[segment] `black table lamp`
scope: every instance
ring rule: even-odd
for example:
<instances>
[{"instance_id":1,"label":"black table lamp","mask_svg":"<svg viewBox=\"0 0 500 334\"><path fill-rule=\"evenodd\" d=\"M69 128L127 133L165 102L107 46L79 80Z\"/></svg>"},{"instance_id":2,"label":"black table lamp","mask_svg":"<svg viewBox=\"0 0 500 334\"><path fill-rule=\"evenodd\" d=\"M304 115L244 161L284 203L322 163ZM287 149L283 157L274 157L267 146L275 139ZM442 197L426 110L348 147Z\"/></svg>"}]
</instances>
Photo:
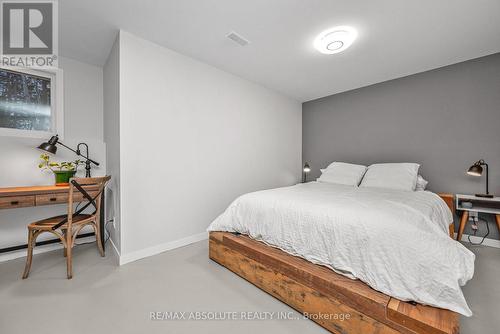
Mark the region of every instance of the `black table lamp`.
<instances>
[{"instance_id":1,"label":"black table lamp","mask_svg":"<svg viewBox=\"0 0 500 334\"><path fill-rule=\"evenodd\" d=\"M483 172L483 166L485 166L486 172L486 194L475 194L475 196L480 197L490 198L494 197L494 195L490 195L489 192L489 185L488 168L488 164L482 159L476 162L468 169L467 174L474 176L481 176Z\"/></svg>"},{"instance_id":2,"label":"black table lamp","mask_svg":"<svg viewBox=\"0 0 500 334\"><path fill-rule=\"evenodd\" d=\"M304 164L303 171L303 183L307 182L306 181L307 174L311 171L311 169L308 163L307 162Z\"/></svg>"},{"instance_id":3,"label":"black table lamp","mask_svg":"<svg viewBox=\"0 0 500 334\"><path fill-rule=\"evenodd\" d=\"M56 154L57 150L57 144L62 146L73 152L79 156L82 156L85 160L86 177L91 177L91 163L99 167L99 163L89 158L89 149L87 143L78 143L76 150L69 147L59 141L58 134L50 138L48 142L45 142L38 146L38 148L52 154ZM86 154L84 155L81 154L80 146L85 146Z\"/></svg>"}]
</instances>

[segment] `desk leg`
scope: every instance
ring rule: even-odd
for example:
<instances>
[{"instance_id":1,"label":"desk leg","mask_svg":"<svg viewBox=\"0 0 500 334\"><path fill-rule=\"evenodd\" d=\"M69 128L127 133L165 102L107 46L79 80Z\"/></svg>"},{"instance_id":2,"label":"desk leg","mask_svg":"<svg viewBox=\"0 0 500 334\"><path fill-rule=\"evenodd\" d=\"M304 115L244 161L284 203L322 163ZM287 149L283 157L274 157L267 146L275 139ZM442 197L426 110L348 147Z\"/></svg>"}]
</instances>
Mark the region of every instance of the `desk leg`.
<instances>
[{"instance_id":1,"label":"desk leg","mask_svg":"<svg viewBox=\"0 0 500 334\"><path fill-rule=\"evenodd\" d=\"M101 243L105 252L105 238L106 240L105 231L105 227L106 223L105 216L105 189L104 189L101 196L101 203L100 218L100 224L99 224Z\"/></svg>"},{"instance_id":2,"label":"desk leg","mask_svg":"<svg viewBox=\"0 0 500 334\"><path fill-rule=\"evenodd\" d=\"M496 217L496 221L497 227L500 233L500 214L498 214L494 217Z\"/></svg>"},{"instance_id":3,"label":"desk leg","mask_svg":"<svg viewBox=\"0 0 500 334\"><path fill-rule=\"evenodd\" d=\"M462 217L460 223L458 232L457 237L457 241L460 241L462 237L465 226L469 218L469 212L467 211L463 211Z\"/></svg>"}]
</instances>

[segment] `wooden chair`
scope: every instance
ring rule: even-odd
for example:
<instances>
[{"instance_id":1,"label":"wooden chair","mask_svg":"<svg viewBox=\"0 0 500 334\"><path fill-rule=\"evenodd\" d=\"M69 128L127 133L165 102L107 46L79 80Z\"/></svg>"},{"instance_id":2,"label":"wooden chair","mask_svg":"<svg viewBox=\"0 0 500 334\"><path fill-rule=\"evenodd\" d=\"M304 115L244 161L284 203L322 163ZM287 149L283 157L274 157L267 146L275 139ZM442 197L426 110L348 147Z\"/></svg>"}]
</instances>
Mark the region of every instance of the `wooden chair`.
<instances>
[{"instance_id":1,"label":"wooden chair","mask_svg":"<svg viewBox=\"0 0 500 334\"><path fill-rule=\"evenodd\" d=\"M68 201L68 214L57 216L34 222L28 225L28 247L26 264L23 279L27 279L31 267L33 252L37 237L44 232L48 232L57 236L61 241L64 247L64 254L67 259L67 278L72 279L72 248L74 247L76 237L83 227L87 225L91 225L95 232L97 244L101 256L104 256L104 252L100 234L100 223L101 197L105 187L111 176L87 178L74 178L70 181ZM89 207L94 208L94 212L90 214L84 214L83 211ZM74 204L76 201L80 202L77 211L73 212Z\"/></svg>"}]
</instances>

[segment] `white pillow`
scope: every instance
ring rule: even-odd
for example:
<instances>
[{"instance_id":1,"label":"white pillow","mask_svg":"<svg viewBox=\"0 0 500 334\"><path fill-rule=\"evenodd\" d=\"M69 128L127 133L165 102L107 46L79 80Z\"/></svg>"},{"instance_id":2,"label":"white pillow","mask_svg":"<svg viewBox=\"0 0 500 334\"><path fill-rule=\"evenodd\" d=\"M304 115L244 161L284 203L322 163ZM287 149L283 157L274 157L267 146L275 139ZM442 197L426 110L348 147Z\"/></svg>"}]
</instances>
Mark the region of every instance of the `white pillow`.
<instances>
[{"instance_id":1,"label":"white pillow","mask_svg":"<svg viewBox=\"0 0 500 334\"><path fill-rule=\"evenodd\" d=\"M327 169L321 169L322 174L317 180L318 182L322 182L340 184L345 185L358 186L366 171L366 166L339 162L334 162L328 166Z\"/></svg>"},{"instance_id":2,"label":"white pillow","mask_svg":"<svg viewBox=\"0 0 500 334\"><path fill-rule=\"evenodd\" d=\"M420 165L415 163L387 163L385 164L374 164L368 167L368 169L365 174L361 183L360 187L371 187L391 189L411 191L414 191L416 187L418 172Z\"/></svg>"},{"instance_id":3,"label":"white pillow","mask_svg":"<svg viewBox=\"0 0 500 334\"><path fill-rule=\"evenodd\" d=\"M428 183L427 179L426 181L420 174L417 177L417 181L415 191L423 191L425 190Z\"/></svg>"}]
</instances>

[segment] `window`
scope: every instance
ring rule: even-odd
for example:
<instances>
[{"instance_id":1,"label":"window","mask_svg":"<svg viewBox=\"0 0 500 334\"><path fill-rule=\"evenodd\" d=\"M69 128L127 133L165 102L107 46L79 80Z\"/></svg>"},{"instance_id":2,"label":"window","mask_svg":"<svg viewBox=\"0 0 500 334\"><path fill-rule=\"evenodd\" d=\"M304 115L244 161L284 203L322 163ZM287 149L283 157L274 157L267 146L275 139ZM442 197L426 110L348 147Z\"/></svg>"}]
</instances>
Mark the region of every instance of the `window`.
<instances>
[{"instance_id":1,"label":"window","mask_svg":"<svg viewBox=\"0 0 500 334\"><path fill-rule=\"evenodd\" d=\"M0 68L0 135L28 137L46 137L49 135L58 133L62 136L62 127L63 123L61 101L63 95L58 92L63 90L60 83L62 79L62 73L58 71L47 71L27 69L9 68Z\"/></svg>"}]
</instances>

